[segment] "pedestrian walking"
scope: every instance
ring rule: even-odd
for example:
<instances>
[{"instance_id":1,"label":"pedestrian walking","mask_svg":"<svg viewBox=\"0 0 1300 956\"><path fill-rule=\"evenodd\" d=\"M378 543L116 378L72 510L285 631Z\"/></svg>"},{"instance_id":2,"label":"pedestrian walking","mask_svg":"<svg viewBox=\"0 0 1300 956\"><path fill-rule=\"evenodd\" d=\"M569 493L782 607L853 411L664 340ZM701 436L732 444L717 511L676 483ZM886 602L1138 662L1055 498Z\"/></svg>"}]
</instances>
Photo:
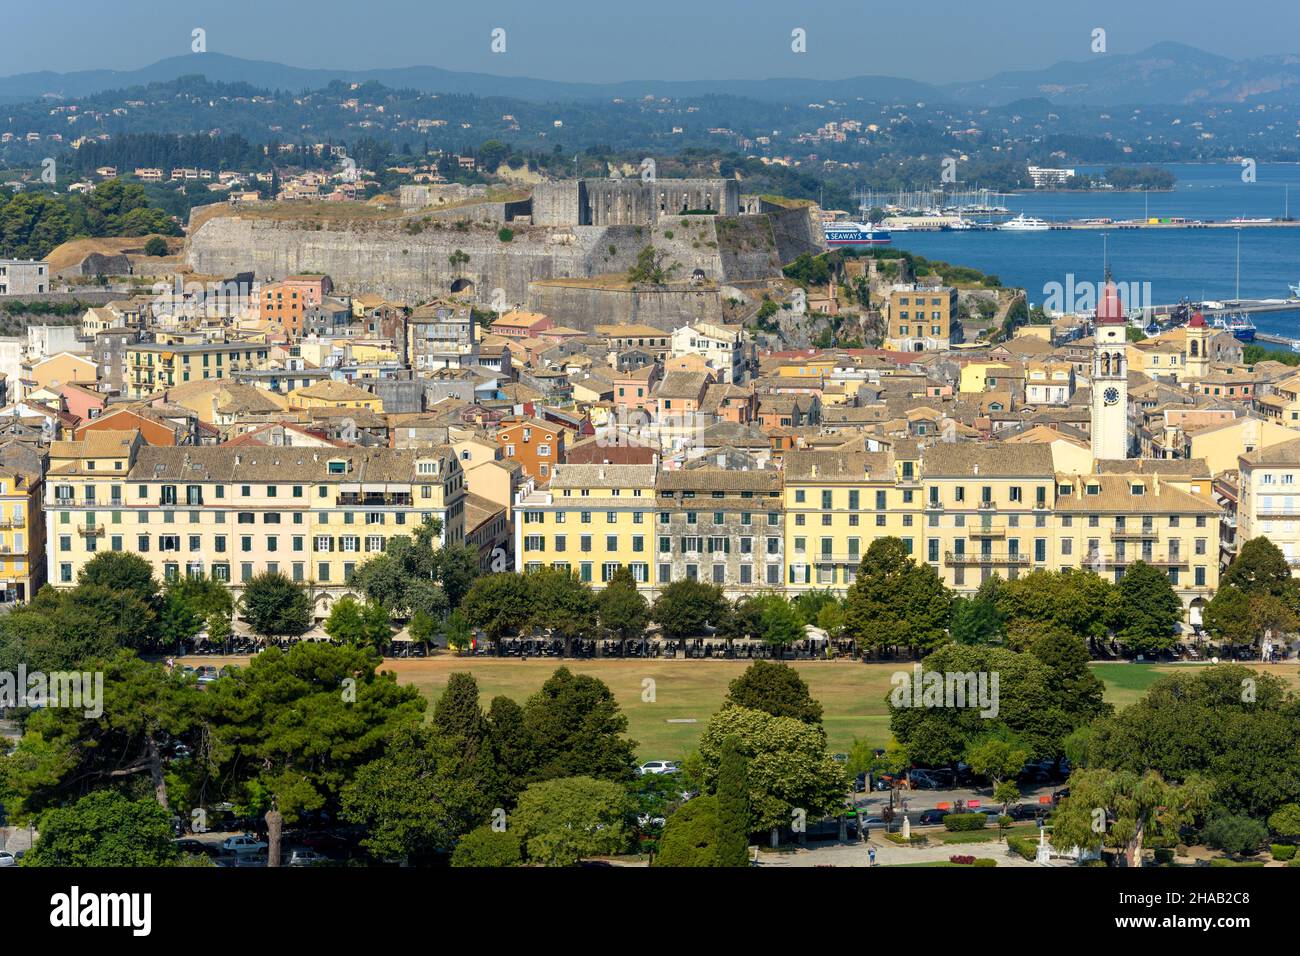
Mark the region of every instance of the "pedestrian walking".
<instances>
[{"instance_id":1,"label":"pedestrian walking","mask_svg":"<svg viewBox=\"0 0 1300 956\"><path fill-rule=\"evenodd\" d=\"M874 867L876 864L876 850L874 846L869 848L869 856L870 866Z\"/></svg>"}]
</instances>

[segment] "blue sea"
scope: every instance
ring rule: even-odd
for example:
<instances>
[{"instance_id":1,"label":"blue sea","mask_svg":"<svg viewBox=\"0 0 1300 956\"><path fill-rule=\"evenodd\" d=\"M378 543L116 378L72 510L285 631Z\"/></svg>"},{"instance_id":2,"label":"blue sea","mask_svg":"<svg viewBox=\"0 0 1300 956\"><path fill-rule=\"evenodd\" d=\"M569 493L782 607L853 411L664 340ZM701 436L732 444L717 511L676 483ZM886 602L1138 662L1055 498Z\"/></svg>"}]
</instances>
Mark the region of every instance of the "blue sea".
<instances>
[{"instance_id":1,"label":"blue sea","mask_svg":"<svg viewBox=\"0 0 1300 956\"><path fill-rule=\"evenodd\" d=\"M1290 284L1300 282L1300 227L1243 227L1239 229L1106 229L1106 252L1115 280L1126 283L1149 283L1154 304L1174 303L1183 298L1227 300L1236 297L1236 264L1238 233L1241 245L1240 296L1244 299L1287 299ZM1240 165L1168 164L1178 183L1169 192L1029 192L1010 195L1004 202L1011 211L1052 221L1089 218L1136 219L1144 216L1179 217L1201 221L1290 216L1300 219L1300 164L1260 164L1253 183L1243 182ZM1076 284L1101 280L1103 272L1103 230L1075 230L1031 233L993 232L893 233L893 246L930 258L972 267L997 275L1005 285L1027 288L1030 303L1041 305L1053 283L1066 286L1071 273ZM1300 339L1300 311L1254 314L1253 318L1260 331ZM1087 172L1100 171L1099 167L1075 167Z\"/></svg>"}]
</instances>

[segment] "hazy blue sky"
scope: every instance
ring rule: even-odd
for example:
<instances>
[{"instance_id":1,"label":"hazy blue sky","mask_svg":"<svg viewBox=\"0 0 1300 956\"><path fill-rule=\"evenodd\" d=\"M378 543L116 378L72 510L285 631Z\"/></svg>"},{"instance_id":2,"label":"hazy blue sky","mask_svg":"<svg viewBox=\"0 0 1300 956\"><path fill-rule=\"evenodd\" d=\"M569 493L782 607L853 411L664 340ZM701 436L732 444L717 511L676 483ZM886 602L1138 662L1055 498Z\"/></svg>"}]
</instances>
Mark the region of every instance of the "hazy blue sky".
<instances>
[{"instance_id":1,"label":"hazy blue sky","mask_svg":"<svg viewBox=\"0 0 1300 956\"><path fill-rule=\"evenodd\" d=\"M772 76L842 77L875 72L933 82L982 78L1004 69L1043 67L1063 59L1088 59L1091 30L1106 28L1110 53L1136 52L1160 40L1174 40L1233 57L1298 51L1300 4L1297 0L1090 0L1086 3L1049 0L581 0L233 0L0 0L0 75L47 69L134 68L189 51L191 29L206 28L209 50L308 67L430 64L447 68L556 79L603 81L652 78L758 78ZM498 26L507 30L507 53L490 53L490 31ZM807 30L808 53L791 53L790 34L796 26Z\"/></svg>"}]
</instances>

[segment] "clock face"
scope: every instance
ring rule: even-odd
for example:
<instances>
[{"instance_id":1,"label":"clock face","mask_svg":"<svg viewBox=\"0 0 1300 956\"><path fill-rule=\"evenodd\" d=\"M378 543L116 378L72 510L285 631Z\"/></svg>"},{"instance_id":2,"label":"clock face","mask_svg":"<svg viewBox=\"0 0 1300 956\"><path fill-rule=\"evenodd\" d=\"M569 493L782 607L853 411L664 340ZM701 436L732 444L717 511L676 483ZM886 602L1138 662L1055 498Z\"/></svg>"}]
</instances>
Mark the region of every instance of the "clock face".
<instances>
[{"instance_id":1,"label":"clock face","mask_svg":"<svg viewBox=\"0 0 1300 956\"><path fill-rule=\"evenodd\" d=\"M1113 387L1107 387L1103 394L1104 401L1106 405L1113 405L1117 403L1119 399L1119 390Z\"/></svg>"}]
</instances>

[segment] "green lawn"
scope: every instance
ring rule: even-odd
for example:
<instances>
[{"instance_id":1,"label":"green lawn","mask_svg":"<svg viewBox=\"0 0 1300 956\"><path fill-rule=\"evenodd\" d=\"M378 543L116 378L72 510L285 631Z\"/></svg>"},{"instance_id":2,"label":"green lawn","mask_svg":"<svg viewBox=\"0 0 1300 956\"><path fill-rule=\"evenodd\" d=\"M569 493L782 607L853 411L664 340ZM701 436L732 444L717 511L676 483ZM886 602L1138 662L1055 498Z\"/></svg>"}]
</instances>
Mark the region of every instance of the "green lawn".
<instances>
[{"instance_id":1,"label":"green lawn","mask_svg":"<svg viewBox=\"0 0 1300 956\"><path fill-rule=\"evenodd\" d=\"M441 693L451 672L471 671L479 682L484 707L494 696L505 694L523 703L561 663L575 672L591 674L607 682L629 719L629 734L637 743L637 754L643 759L679 759L688 753L726 693L727 684L745 668L746 662L679 660L612 660L572 661L439 657L422 660L387 661L383 667L397 672L400 682L414 684L433 702ZM832 751L849 751L855 737L861 737L880 747L889 740L886 698L891 688L890 676L909 664L857 664L846 662L792 662L826 710L824 722ZM1159 675L1192 665L1167 665L1102 663L1094 666L1107 687L1107 699L1120 708L1133 704ZM1285 677L1294 686L1300 686L1295 665L1274 665L1260 668ZM646 680L653 681L653 701L647 690Z\"/></svg>"}]
</instances>

